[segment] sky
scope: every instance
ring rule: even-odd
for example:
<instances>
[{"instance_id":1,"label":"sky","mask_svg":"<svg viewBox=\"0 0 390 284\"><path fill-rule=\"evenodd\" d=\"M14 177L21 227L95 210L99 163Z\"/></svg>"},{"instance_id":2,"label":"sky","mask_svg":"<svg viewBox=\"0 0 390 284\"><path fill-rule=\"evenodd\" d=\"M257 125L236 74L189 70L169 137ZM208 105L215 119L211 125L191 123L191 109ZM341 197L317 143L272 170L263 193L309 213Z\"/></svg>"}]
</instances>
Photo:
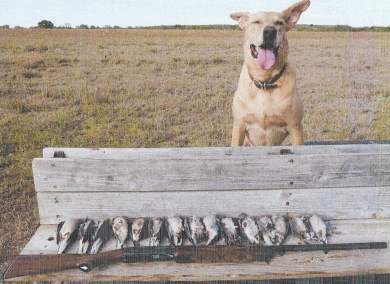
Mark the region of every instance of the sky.
<instances>
[{"instance_id":1,"label":"sky","mask_svg":"<svg viewBox=\"0 0 390 284\"><path fill-rule=\"evenodd\" d=\"M229 14L236 12L282 11L299 0L168 0L0 0L0 26L8 25L12 28L16 26L27 27L37 26L38 22L42 20L49 20L56 26L65 26L66 23L70 24L73 28L82 24L91 25L102 27L106 25L125 27L169 25L186 25L229 24L237 23L230 19ZM298 24L331 25L349 25L354 27L377 26L390 26L390 19L388 15L390 11L390 0L312 0L309 9L303 13Z\"/></svg>"}]
</instances>

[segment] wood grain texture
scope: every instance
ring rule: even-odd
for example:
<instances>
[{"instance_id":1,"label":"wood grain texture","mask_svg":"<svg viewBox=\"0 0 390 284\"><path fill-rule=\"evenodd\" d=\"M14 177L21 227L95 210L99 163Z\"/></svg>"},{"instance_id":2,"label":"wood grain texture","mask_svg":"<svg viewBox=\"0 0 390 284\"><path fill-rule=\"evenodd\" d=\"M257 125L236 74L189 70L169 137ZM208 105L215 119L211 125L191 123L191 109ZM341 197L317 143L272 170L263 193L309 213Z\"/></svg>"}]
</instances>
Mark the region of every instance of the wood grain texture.
<instances>
[{"instance_id":1,"label":"wood grain texture","mask_svg":"<svg viewBox=\"0 0 390 284\"><path fill-rule=\"evenodd\" d=\"M36 275L33 277L21 277L10 280L13 281L119 281L228 281L278 279L305 278L348 276L370 274L382 274L390 272L385 263L390 260L388 255L375 251L368 255L361 252L356 252L347 256L345 253L331 252L325 256L323 253L303 253L298 260L293 254L286 254L283 261L279 261L278 265L273 265L266 267L268 265L263 263L243 264L240 265L234 264L209 265L205 264L181 264L171 263L139 264L135 265L123 264L111 265L94 271L87 274L77 270L67 271L60 273L50 273L43 275ZM367 263L364 259L369 259L374 262ZM333 259L329 265L328 259Z\"/></svg>"},{"instance_id":2,"label":"wood grain texture","mask_svg":"<svg viewBox=\"0 0 390 284\"><path fill-rule=\"evenodd\" d=\"M34 159L33 166L35 187L37 192L50 191L96 191L186 191L270 189L293 188L346 187L382 186L390 185L390 153L388 154L330 155L308 156L270 156L259 159L248 158L224 159L161 159L149 160L75 159Z\"/></svg>"},{"instance_id":3,"label":"wood grain texture","mask_svg":"<svg viewBox=\"0 0 390 284\"><path fill-rule=\"evenodd\" d=\"M368 145L361 144L357 145L324 145L302 146L282 146L260 147L215 147L193 148L43 148L43 158L52 158L55 151L63 151L66 158L106 159L137 159L141 160L150 159L184 159L193 158L200 159L204 158L207 159L211 158L216 159L230 157L234 160L236 157L247 158L259 158L263 156L276 155L281 155L281 150L290 150L293 155L299 155L303 156L312 155L327 155L350 154L371 154L390 153L390 144L378 144Z\"/></svg>"},{"instance_id":4,"label":"wood grain texture","mask_svg":"<svg viewBox=\"0 0 390 284\"><path fill-rule=\"evenodd\" d=\"M390 243L390 219L380 219L376 220L364 219L356 219L354 220L331 220L330 225L332 229L332 235L328 236L329 243L348 243L371 242L386 242ZM58 248L55 241L56 229L56 225L41 225L20 254L55 254ZM102 247L102 251L114 250L116 245L116 241L114 237L111 237L106 244ZM77 253L78 246L77 241L68 247L65 253ZM290 236L285 243L290 245L299 244L299 240ZM125 245L125 247L129 247L133 246L132 242L128 241Z\"/></svg>"},{"instance_id":5,"label":"wood grain texture","mask_svg":"<svg viewBox=\"0 0 390 284\"><path fill-rule=\"evenodd\" d=\"M176 213L202 216L208 213L218 213L235 217L244 212L253 215L280 213L294 213L299 214L316 213L330 222L333 233L328 243L377 242L382 241L390 243L390 144L373 145L353 145L274 147L135 149L105 149L45 148L43 159L35 159L33 163L34 177L40 214L41 225L21 254L54 254L58 251L55 242L55 225L64 219L88 217L99 220L120 215L131 217L167 216ZM72 269L61 272L13 279L23 281L49 281L56 280L81 281L195 281L305 278L390 273L390 249L383 250L345 251L298 253L287 253L274 259L270 265L259 263L236 264L232 263L200 264L177 264L172 262L148 264L117 264L99 268L88 274ZM103 247L103 251L115 249L115 239L111 238ZM66 158L52 158L55 151L64 151ZM76 253L77 242L67 249L66 253ZM285 244L298 244L298 239L289 237ZM125 246L133 246L132 242L128 241Z\"/></svg>"},{"instance_id":6,"label":"wood grain texture","mask_svg":"<svg viewBox=\"0 0 390 284\"><path fill-rule=\"evenodd\" d=\"M211 213L216 213L224 215L237 216L243 212L252 215L258 215L278 213L294 213L299 214L316 213L327 219L386 218L390 218L390 187L370 187L366 188L340 188L285 190L231 191L222 192L218 191L158 192L73 192L41 192L37 194L41 224L55 224L68 218L82 218L86 217L100 219L117 217L121 215L131 217L142 216L146 217L167 216L174 214L181 214L185 216L195 215L200 216Z\"/></svg>"},{"instance_id":7,"label":"wood grain texture","mask_svg":"<svg viewBox=\"0 0 390 284\"><path fill-rule=\"evenodd\" d=\"M211 265L203 264L177 264L172 262L162 263L136 264L124 264L120 263L99 268L88 274L80 272L76 269L67 270L60 273L53 273L31 277L23 277L13 280L28 281L33 279L37 281L67 280L72 281L168 281L201 281L224 280L245 280L264 279L317 277L354 275L359 274L390 273L390 248L378 250L343 251L333 251L326 254L319 252L297 253L287 253L282 256L275 257L269 265L260 262L243 264L227 263L220 263ZM331 222L334 232L329 239L329 243L382 241L390 243L390 220L340 220ZM55 242L47 240L55 234L55 225L42 225L21 254L43 253L50 254L57 252ZM109 250L115 248L115 242L111 238L102 251ZM287 244L296 244L298 240L291 238L287 240ZM75 252L77 248L73 246L68 252Z\"/></svg>"}]
</instances>

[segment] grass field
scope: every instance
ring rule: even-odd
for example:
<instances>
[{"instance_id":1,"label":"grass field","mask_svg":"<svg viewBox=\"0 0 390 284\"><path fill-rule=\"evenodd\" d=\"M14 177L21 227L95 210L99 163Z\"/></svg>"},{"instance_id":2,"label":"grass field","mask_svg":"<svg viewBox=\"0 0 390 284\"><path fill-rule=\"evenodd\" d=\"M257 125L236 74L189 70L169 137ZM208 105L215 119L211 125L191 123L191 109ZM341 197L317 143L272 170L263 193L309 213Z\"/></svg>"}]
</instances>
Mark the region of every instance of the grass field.
<instances>
[{"instance_id":1,"label":"grass field","mask_svg":"<svg viewBox=\"0 0 390 284\"><path fill-rule=\"evenodd\" d=\"M243 60L241 31L153 30L53 30L30 29L26 30L0 29L0 240L0 271L4 270L13 258L23 248L38 226L39 219L31 169L32 158L41 156L42 147L182 147L229 146L232 126L231 104ZM291 31L290 36L290 62L297 67L298 90L305 102L305 139L321 141L334 140L369 140L390 139L390 33L343 33L301 32Z\"/></svg>"}]
</instances>

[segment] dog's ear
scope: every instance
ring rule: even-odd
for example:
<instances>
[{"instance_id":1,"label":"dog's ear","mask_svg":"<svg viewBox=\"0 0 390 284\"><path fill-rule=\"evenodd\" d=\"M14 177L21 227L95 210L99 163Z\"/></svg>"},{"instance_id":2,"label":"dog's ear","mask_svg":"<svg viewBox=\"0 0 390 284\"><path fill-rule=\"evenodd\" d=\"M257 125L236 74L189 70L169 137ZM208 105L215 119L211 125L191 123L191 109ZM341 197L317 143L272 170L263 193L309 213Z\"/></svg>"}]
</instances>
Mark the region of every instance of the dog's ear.
<instances>
[{"instance_id":1,"label":"dog's ear","mask_svg":"<svg viewBox=\"0 0 390 284\"><path fill-rule=\"evenodd\" d=\"M309 6L311 1L307 0L303 0L295 4L289 8L283 11L282 14L285 21L287 30L289 30L295 26L300 17L301 13L305 11Z\"/></svg>"},{"instance_id":2,"label":"dog's ear","mask_svg":"<svg viewBox=\"0 0 390 284\"><path fill-rule=\"evenodd\" d=\"M245 26L245 25L249 18L249 13L239 12L229 15L234 20L239 22L239 25L242 30Z\"/></svg>"}]
</instances>

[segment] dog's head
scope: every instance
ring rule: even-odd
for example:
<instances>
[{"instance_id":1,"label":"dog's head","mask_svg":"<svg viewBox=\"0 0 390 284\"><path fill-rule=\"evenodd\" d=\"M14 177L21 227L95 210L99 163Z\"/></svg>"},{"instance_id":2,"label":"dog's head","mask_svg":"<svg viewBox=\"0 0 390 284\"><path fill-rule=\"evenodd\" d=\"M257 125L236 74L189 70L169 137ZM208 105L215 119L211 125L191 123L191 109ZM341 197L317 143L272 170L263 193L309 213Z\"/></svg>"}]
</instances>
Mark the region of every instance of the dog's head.
<instances>
[{"instance_id":1,"label":"dog's head","mask_svg":"<svg viewBox=\"0 0 390 284\"><path fill-rule=\"evenodd\" d=\"M287 60L288 50L287 31L294 27L299 19L302 12L306 10L310 4L310 0L304 0L297 3L280 13L272 12L261 12L253 14L240 12L231 14L231 18L239 22L239 26L245 31L245 40L244 44L245 62L250 67L265 70L271 70L275 68L281 68Z\"/></svg>"}]
</instances>

